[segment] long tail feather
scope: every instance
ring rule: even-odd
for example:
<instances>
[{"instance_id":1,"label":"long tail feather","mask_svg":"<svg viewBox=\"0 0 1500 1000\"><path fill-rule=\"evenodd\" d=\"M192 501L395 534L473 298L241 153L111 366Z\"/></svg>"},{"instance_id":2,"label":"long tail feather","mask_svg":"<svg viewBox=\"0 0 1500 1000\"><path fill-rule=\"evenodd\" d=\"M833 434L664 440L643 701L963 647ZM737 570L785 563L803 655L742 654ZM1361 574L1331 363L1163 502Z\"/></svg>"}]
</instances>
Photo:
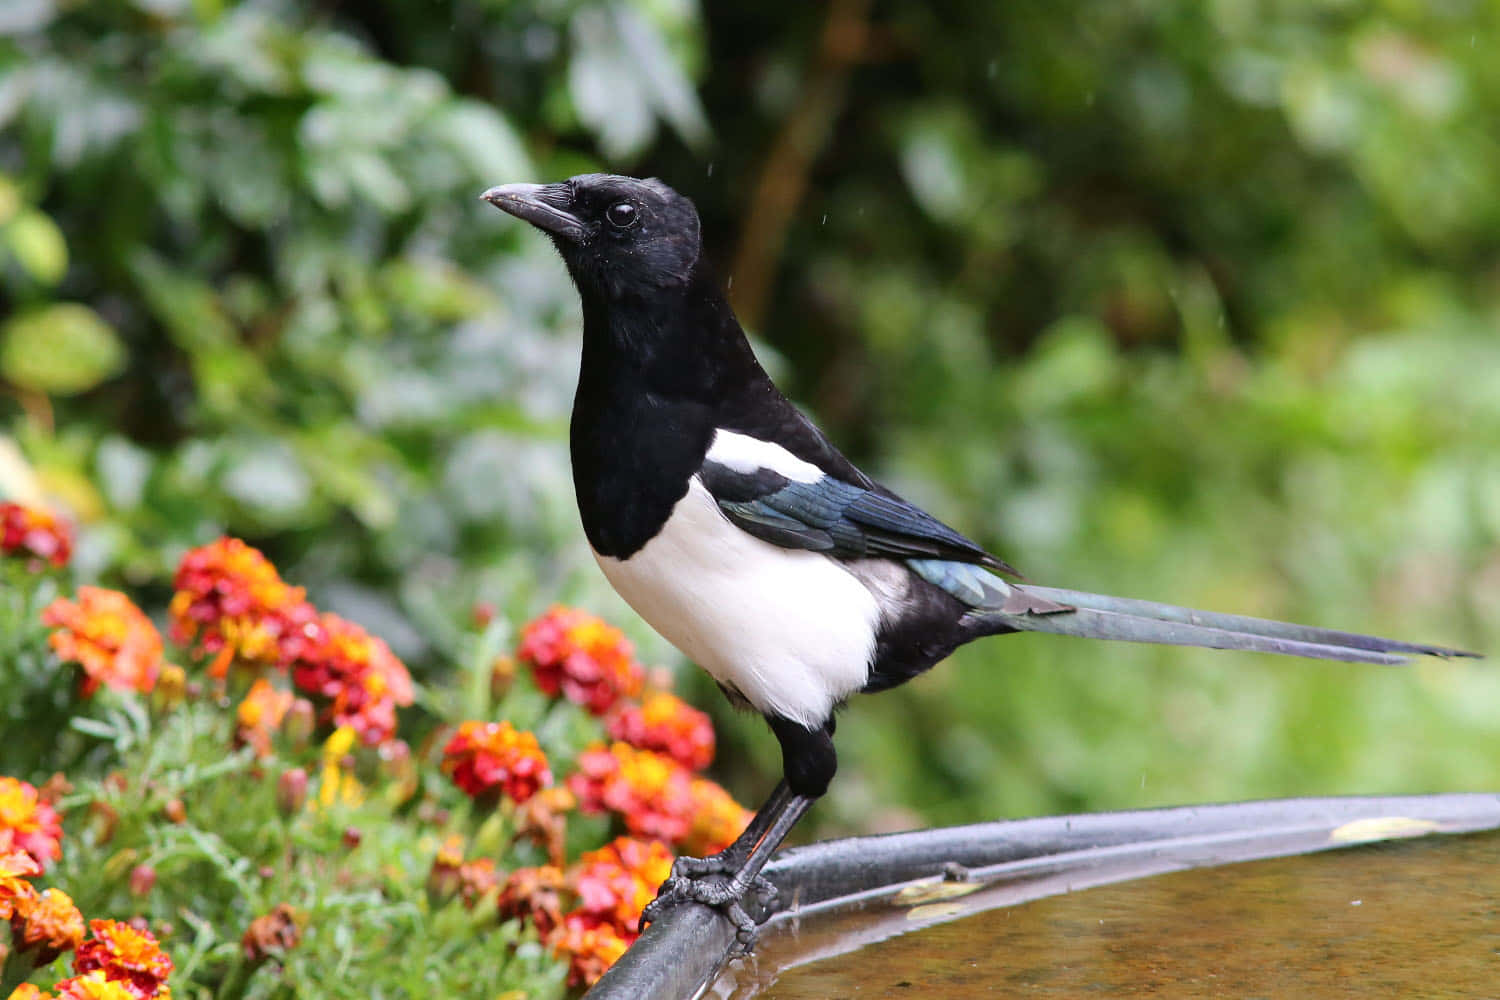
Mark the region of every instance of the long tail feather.
<instances>
[{"instance_id":1,"label":"long tail feather","mask_svg":"<svg viewBox=\"0 0 1500 1000\"><path fill-rule=\"evenodd\" d=\"M1152 602L1029 585L1011 585L1014 592L1005 609L981 612L986 622L1012 629L1127 641L1257 651L1321 659L1382 664L1406 663L1404 654L1450 657L1475 657L1480 654L1445 647L1408 643L1355 633L1315 628L1253 617L1207 612ZM1039 613L1017 610L1029 598L1059 607Z\"/></svg>"}]
</instances>

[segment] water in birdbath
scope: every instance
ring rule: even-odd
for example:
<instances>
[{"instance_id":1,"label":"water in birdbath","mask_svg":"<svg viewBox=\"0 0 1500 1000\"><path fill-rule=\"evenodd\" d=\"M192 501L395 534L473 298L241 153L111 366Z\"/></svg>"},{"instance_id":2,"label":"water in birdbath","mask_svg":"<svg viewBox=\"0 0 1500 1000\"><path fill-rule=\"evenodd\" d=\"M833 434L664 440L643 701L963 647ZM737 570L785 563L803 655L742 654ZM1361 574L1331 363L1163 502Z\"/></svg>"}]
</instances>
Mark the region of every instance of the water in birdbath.
<instances>
[{"instance_id":1,"label":"water in birdbath","mask_svg":"<svg viewBox=\"0 0 1500 1000\"><path fill-rule=\"evenodd\" d=\"M1324 853L1179 872L995 909L847 951L840 947L882 914L849 909L808 919L793 933L770 934L752 964L738 963L710 990L711 997L770 1000L839 1000L857 996L962 998L999 995L1046 998L1107 997L1325 997L1500 996L1500 834L1416 839Z\"/></svg>"}]
</instances>

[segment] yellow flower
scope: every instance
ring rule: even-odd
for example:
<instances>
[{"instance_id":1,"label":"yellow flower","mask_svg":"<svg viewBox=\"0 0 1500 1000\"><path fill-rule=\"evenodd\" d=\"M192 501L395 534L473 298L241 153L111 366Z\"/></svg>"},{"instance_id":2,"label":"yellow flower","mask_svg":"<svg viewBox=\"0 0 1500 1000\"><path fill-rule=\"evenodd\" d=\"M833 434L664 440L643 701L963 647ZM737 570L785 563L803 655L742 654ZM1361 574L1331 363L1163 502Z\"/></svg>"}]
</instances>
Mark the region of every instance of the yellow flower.
<instances>
[{"instance_id":1,"label":"yellow flower","mask_svg":"<svg viewBox=\"0 0 1500 1000\"><path fill-rule=\"evenodd\" d=\"M97 970L62 981L56 984L58 1000L139 1000L123 982L109 979L103 969ZM170 995L164 992L156 994L158 997Z\"/></svg>"}]
</instances>

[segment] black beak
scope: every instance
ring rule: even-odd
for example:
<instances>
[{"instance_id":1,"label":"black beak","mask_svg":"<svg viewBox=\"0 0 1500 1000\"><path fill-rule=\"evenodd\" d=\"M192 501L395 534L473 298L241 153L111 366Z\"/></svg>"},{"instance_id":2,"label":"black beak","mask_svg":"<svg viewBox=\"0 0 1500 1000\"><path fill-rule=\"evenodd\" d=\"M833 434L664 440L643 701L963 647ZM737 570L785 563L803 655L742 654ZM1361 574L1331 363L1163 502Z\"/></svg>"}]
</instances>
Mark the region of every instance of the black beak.
<instances>
[{"instance_id":1,"label":"black beak","mask_svg":"<svg viewBox=\"0 0 1500 1000\"><path fill-rule=\"evenodd\" d=\"M525 221L550 234L575 242L581 242L586 234L584 221L564 209L572 200L567 184L544 185L524 183L497 185L485 191L480 197L501 210Z\"/></svg>"}]
</instances>

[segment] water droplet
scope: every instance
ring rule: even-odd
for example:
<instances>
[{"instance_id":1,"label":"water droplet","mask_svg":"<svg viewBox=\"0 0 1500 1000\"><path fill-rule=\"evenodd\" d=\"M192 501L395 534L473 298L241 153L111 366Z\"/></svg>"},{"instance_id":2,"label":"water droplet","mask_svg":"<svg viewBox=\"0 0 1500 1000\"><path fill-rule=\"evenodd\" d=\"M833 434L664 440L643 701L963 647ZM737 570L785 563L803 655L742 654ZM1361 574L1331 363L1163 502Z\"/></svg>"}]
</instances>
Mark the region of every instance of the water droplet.
<instances>
[{"instance_id":1,"label":"water droplet","mask_svg":"<svg viewBox=\"0 0 1500 1000\"><path fill-rule=\"evenodd\" d=\"M823 213L820 225L826 225L827 219L828 217L826 213Z\"/></svg>"},{"instance_id":2,"label":"water droplet","mask_svg":"<svg viewBox=\"0 0 1500 1000\"><path fill-rule=\"evenodd\" d=\"M733 285L733 280L734 280L732 275L730 275L727 280L727 289L732 289Z\"/></svg>"},{"instance_id":3,"label":"water droplet","mask_svg":"<svg viewBox=\"0 0 1500 1000\"><path fill-rule=\"evenodd\" d=\"M712 178L715 164L711 160L707 165L707 176Z\"/></svg>"}]
</instances>

